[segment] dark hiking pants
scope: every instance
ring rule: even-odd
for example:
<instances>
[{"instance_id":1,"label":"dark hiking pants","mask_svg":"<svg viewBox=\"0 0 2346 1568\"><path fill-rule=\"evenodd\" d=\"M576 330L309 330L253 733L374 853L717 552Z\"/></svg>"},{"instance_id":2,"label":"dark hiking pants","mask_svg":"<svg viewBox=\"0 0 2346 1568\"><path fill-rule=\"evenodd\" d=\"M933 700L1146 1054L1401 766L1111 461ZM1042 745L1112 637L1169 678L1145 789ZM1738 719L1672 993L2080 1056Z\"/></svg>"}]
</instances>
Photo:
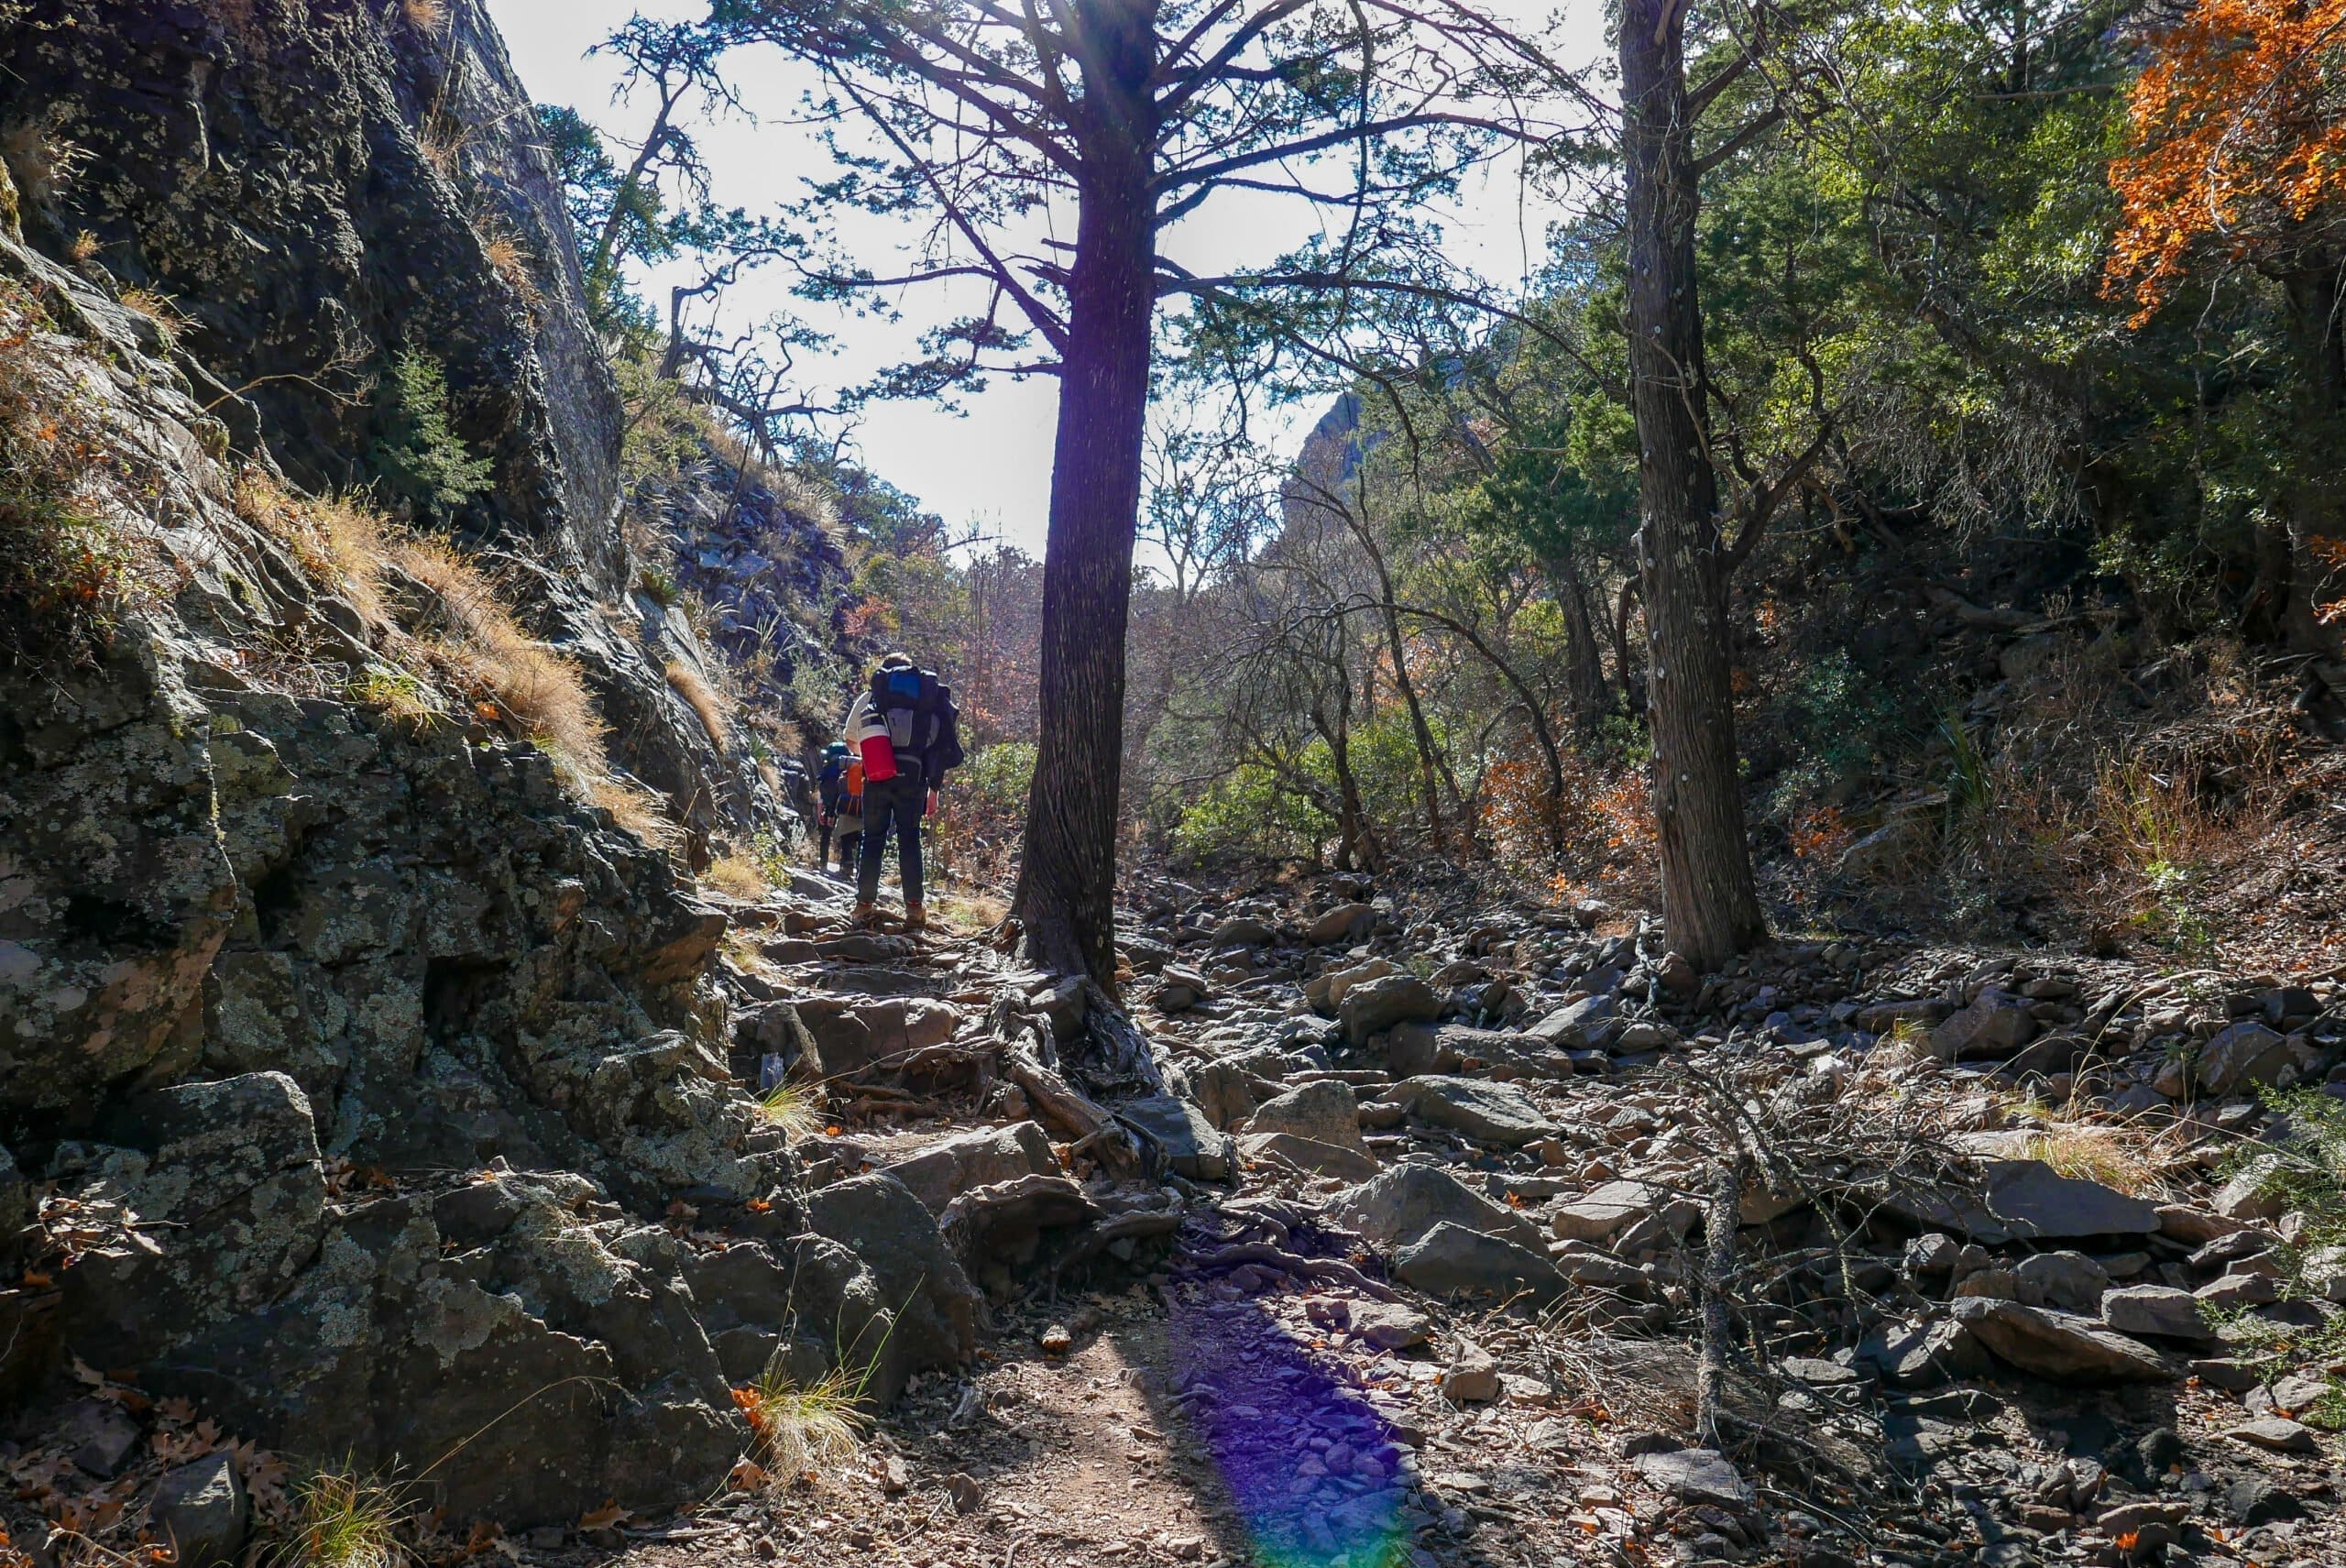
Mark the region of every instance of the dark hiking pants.
<instances>
[{"instance_id":1,"label":"dark hiking pants","mask_svg":"<svg viewBox=\"0 0 2346 1568\"><path fill-rule=\"evenodd\" d=\"M864 795L864 824L858 885L860 901L869 904L876 899L882 862L892 826L896 839L904 898L907 905L921 904L923 892L921 827L926 785L919 773L913 773L878 783L867 782Z\"/></svg>"}]
</instances>

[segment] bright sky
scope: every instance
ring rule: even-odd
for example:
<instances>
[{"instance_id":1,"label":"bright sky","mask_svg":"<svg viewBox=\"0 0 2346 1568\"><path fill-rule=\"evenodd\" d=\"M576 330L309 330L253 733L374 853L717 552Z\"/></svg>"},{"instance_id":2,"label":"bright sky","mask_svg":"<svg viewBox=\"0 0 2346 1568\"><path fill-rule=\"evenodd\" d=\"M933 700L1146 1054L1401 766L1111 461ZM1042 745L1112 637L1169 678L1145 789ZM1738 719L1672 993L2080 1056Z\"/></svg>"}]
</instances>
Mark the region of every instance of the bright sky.
<instances>
[{"instance_id":1,"label":"bright sky","mask_svg":"<svg viewBox=\"0 0 2346 1568\"><path fill-rule=\"evenodd\" d=\"M865 465L941 515L955 532L994 534L1039 556L1045 533L1057 386L1052 377L1016 382L997 378L959 415L912 400L871 405L853 439ZM649 103L612 104L615 63L585 53L639 10L664 19L705 15L705 0L487 0L523 82L537 102L571 105L609 136L633 140L650 119ZM761 213L800 194L806 179L828 173L829 162L808 132L783 123L796 110L803 76L776 54L742 55L732 78L764 124L733 120L697 128L722 202ZM802 362L817 380L835 388L907 356L922 326L951 315L942 293L912 291L898 302L907 320L897 326L838 315L792 299L782 270L751 275L724 302L725 320L737 329L786 310L839 337L835 364ZM1513 282L1537 263L1549 212L1533 205L1509 167L1498 169L1442 221L1455 256L1496 282ZM1296 220L1235 201L1216 201L1185 222L1179 232L1183 263L1210 269L1266 261L1301 237ZM1563 7L1551 43L1554 57L1575 63L1595 58L1603 46L1603 0L1496 0L1492 10L1534 26L1552 3ZM1297 412L1285 435L1296 441L1320 411L1317 406Z\"/></svg>"}]
</instances>

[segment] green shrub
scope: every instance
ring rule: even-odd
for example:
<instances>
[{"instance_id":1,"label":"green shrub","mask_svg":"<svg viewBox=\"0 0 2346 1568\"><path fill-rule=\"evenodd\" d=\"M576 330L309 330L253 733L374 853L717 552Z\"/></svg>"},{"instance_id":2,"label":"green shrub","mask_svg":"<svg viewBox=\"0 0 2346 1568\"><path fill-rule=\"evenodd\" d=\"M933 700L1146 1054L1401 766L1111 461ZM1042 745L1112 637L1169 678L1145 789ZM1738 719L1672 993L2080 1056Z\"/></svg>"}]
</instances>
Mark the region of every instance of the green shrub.
<instances>
[{"instance_id":1,"label":"green shrub","mask_svg":"<svg viewBox=\"0 0 2346 1568\"><path fill-rule=\"evenodd\" d=\"M1247 851L1269 857L1316 856L1321 842L1335 830L1334 819L1260 764L1245 763L1215 783L1183 809L1171 832L1169 846L1175 855L1196 861L1218 852ZM1308 771L1330 771L1325 744L1315 744L1304 760Z\"/></svg>"}]
</instances>

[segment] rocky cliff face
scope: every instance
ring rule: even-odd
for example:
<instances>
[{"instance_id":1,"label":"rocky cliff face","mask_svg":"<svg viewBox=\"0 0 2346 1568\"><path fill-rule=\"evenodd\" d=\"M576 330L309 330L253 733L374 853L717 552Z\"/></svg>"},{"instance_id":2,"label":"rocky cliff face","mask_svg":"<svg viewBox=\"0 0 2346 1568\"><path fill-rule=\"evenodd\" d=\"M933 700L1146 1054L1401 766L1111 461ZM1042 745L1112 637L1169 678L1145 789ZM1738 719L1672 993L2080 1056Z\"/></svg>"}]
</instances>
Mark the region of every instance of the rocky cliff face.
<instances>
[{"instance_id":1,"label":"rocky cliff face","mask_svg":"<svg viewBox=\"0 0 2346 1568\"><path fill-rule=\"evenodd\" d=\"M317 357L346 333L370 365L421 341L444 360L465 445L493 459L494 487L450 520L519 594L519 609L586 671L642 775L681 799L705 837L782 819L743 751L720 751L673 693L661 663L705 656L684 618L624 597L633 570L618 528L614 404L583 323L565 218L494 36L469 5L427 33L398 7L331 4L58 4L0 7L0 60L10 71L0 230L0 382L33 417L11 440L87 439L78 526L139 565L116 624L83 655L13 626L0 664L0 1395L38 1402L76 1355L296 1455L424 1476L451 1514L550 1520L707 1492L749 1439L727 1389L774 1365L807 1373L886 1347L879 1387L967 1351L970 1290L948 1260L900 1290L886 1284L926 1212L900 1189L816 1234L784 1142L728 1069L737 1033L786 1030L787 1002L747 1015L712 977L726 924L656 850L585 802L555 757L456 705L402 700L428 674L395 657L463 605L389 566L389 609L367 607L251 499L277 467L312 488L345 484L379 412L316 384ZM482 238L485 209L522 236L538 280L517 289ZM427 145L440 117L468 127L448 169ZM170 293L192 326L160 324L138 289Z\"/></svg>"},{"instance_id":2,"label":"rocky cliff face","mask_svg":"<svg viewBox=\"0 0 2346 1568\"><path fill-rule=\"evenodd\" d=\"M713 659L683 619L641 598L621 526L620 404L585 311L576 252L558 180L497 33L475 0L429 7L352 0L34 0L0 10L0 140L35 247L142 294L176 318L175 359L240 455L266 448L294 481L312 491L361 488L541 577L524 602L537 632L581 658L632 772L668 798L698 862L715 843L787 834L787 808L762 781L746 749L719 743L669 685L672 664L707 679ZM422 356L446 379L448 425L483 477L466 494L423 498L386 472L404 419L393 368L402 356Z\"/></svg>"}]
</instances>

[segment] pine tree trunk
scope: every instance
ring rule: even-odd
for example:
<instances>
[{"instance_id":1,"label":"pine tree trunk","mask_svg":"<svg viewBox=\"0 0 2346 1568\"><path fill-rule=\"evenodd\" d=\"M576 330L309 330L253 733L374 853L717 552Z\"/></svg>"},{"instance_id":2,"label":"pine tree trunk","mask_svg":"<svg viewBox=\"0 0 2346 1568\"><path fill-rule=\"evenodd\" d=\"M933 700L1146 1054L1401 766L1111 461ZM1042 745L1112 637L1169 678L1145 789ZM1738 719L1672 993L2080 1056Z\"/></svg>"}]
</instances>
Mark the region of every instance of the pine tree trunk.
<instances>
[{"instance_id":1,"label":"pine tree trunk","mask_svg":"<svg viewBox=\"0 0 2346 1568\"><path fill-rule=\"evenodd\" d=\"M1069 342L1061 376L1046 555L1038 706L1038 751L1013 914L1024 929L1029 959L1061 973L1085 973L1112 990L1114 971L1113 913L1123 750L1126 626L1140 493L1154 299L1154 205L1148 173L1150 137L1102 126L1088 151L1069 288ZM1100 53L1124 77L1120 53L1138 49L1136 82L1145 88L1148 69L1144 24L1137 37L1104 39ZM1106 17L1111 32L1125 33L1128 15ZM1099 4L1082 8L1088 16L1120 9Z\"/></svg>"},{"instance_id":2,"label":"pine tree trunk","mask_svg":"<svg viewBox=\"0 0 2346 1568\"><path fill-rule=\"evenodd\" d=\"M1683 74L1684 0L1624 0L1620 32L1628 245L1628 313L1632 400L1639 443L1642 525L1639 543L1649 636L1649 716L1653 744L1652 798L1659 839L1666 939L1700 970L1715 970L1766 935L1747 843L1734 730L1730 648L1716 478L1709 458L1702 329L1694 247L1698 192Z\"/></svg>"}]
</instances>

